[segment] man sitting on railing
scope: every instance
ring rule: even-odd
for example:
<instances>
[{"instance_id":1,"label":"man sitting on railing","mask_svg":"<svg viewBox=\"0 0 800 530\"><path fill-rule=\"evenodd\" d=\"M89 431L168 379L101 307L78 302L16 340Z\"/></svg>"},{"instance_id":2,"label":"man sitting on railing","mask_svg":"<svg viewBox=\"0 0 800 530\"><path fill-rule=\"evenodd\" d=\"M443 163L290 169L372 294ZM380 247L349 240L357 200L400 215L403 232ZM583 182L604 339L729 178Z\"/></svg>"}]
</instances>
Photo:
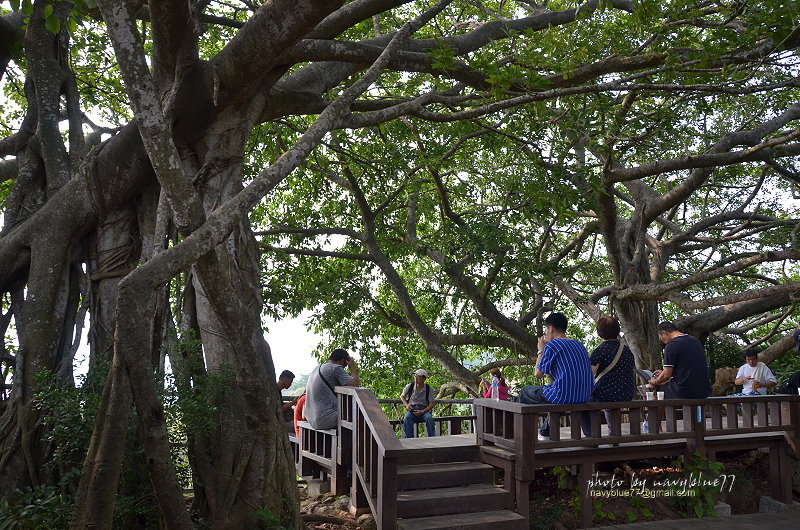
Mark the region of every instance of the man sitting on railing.
<instances>
[{"instance_id":1,"label":"man sitting on railing","mask_svg":"<svg viewBox=\"0 0 800 530\"><path fill-rule=\"evenodd\" d=\"M307 422L316 430L328 429L336 429L338 421L337 396L334 391L334 386L352 386L357 387L360 383L356 367L347 350L341 349L334 349L328 361L315 368L309 376L306 388L306 404L304 410ZM344 366L349 366L350 376L344 370Z\"/></svg>"},{"instance_id":2,"label":"man sitting on railing","mask_svg":"<svg viewBox=\"0 0 800 530\"><path fill-rule=\"evenodd\" d=\"M546 373L553 378L552 384L525 386L520 390L519 403L536 404L550 403L559 404L568 404L585 403L591 395L594 385L593 377L588 353L583 344L576 340L567 338L566 331L568 324L567 317L560 313L551 313L544 321L546 328L545 336L539 338L538 348L539 352L536 363L535 376L541 379ZM539 440L548 440L549 436L549 414L543 422L539 432Z\"/></svg>"},{"instance_id":3,"label":"man sitting on railing","mask_svg":"<svg viewBox=\"0 0 800 530\"><path fill-rule=\"evenodd\" d=\"M686 399L705 398L711 395L711 386L708 375L708 364L702 344L697 338L680 332L672 322L666 321L657 325L659 339L665 344L664 353L664 368L653 372L654 377L648 382L653 390L660 389L664 391L666 399Z\"/></svg>"},{"instance_id":4,"label":"man sitting on railing","mask_svg":"<svg viewBox=\"0 0 800 530\"><path fill-rule=\"evenodd\" d=\"M424 421L426 425L426 433L428 437L435 436L435 423L431 411L434 406L434 399L435 395L431 387L425 381L428 375L425 369L418 369L415 373L415 381L407 385L401 394L400 398L407 411L404 416L403 421L404 434L406 438L411 438L415 437L416 424Z\"/></svg>"}]
</instances>

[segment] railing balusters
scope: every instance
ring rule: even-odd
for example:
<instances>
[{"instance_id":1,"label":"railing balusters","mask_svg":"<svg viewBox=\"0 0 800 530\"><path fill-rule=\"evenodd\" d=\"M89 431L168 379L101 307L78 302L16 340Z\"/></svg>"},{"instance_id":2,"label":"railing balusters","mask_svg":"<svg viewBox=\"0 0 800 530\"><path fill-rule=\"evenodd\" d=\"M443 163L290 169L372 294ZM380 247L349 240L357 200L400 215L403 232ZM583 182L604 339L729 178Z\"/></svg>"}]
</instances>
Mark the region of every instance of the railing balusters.
<instances>
[{"instance_id":1,"label":"railing balusters","mask_svg":"<svg viewBox=\"0 0 800 530\"><path fill-rule=\"evenodd\" d=\"M629 433L633 435L641 435L641 424L643 420L642 409L638 406L631 406L629 413Z\"/></svg>"},{"instance_id":2,"label":"railing balusters","mask_svg":"<svg viewBox=\"0 0 800 530\"><path fill-rule=\"evenodd\" d=\"M756 404L756 417L758 426L768 426L767 413L767 404L760 402Z\"/></svg>"},{"instance_id":3,"label":"railing balusters","mask_svg":"<svg viewBox=\"0 0 800 530\"><path fill-rule=\"evenodd\" d=\"M581 412L572 412L570 415L571 438L575 439L579 439L581 436Z\"/></svg>"}]
</instances>

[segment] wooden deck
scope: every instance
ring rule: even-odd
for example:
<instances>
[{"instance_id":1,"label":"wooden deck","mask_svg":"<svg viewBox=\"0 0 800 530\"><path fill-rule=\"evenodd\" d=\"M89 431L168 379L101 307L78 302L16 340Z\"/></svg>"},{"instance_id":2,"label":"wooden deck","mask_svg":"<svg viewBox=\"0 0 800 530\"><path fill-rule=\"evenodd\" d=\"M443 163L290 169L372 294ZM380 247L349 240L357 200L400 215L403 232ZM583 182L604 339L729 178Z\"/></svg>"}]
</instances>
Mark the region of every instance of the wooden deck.
<instances>
[{"instance_id":1,"label":"wooden deck","mask_svg":"<svg viewBox=\"0 0 800 530\"><path fill-rule=\"evenodd\" d=\"M800 421L800 396L788 395L767 396L727 397L687 400L659 400L571 405L529 405L480 399L475 400L477 416L476 441L481 451L483 461L503 469L513 485L517 513L523 513L528 504L528 487L538 469L561 465L577 466L581 497L587 496L589 480L597 463L681 455L690 460L696 455L714 460L720 451L762 448L769 449L771 497L788 505L792 502L789 453L798 454ZM549 413L551 425L550 440L537 440L540 424ZM591 526L591 502L582 504L582 525ZM584 414L590 421L590 434L583 434L581 423ZM604 408L610 411L611 426L602 425ZM642 430L642 423L647 418L649 432Z\"/></svg>"},{"instance_id":2,"label":"wooden deck","mask_svg":"<svg viewBox=\"0 0 800 530\"><path fill-rule=\"evenodd\" d=\"M596 463L681 455L691 458L696 454L713 460L720 451L760 448L769 449L771 496L784 504L792 501L788 453L799 453L800 396L770 396L558 405L527 405L483 399L474 400L476 432L446 436L399 439L371 391L361 388L337 387L340 417L336 430L316 431L303 423L295 455L299 474L329 481L334 494L349 494L353 511L371 510L380 529L411 528L505 529L528 528L528 488L537 470L558 465L576 465L581 493L585 495ZM536 432L547 413L551 418L551 440L539 442ZM591 503L583 503L582 520L585 527L591 525ZM588 437L581 428L582 413L591 421ZM496 470L501 468L505 475L502 488L495 484ZM612 426L603 425L603 409L611 410ZM642 432L642 420L648 418L649 431Z\"/></svg>"}]
</instances>

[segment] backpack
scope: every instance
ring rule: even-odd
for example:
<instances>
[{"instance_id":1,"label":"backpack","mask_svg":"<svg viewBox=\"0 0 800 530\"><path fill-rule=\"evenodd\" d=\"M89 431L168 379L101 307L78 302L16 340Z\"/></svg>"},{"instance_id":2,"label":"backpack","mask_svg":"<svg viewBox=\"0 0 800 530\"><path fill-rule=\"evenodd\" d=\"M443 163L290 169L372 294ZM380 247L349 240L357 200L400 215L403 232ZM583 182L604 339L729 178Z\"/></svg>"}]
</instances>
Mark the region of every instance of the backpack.
<instances>
[{"instance_id":1,"label":"backpack","mask_svg":"<svg viewBox=\"0 0 800 530\"><path fill-rule=\"evenodd\" d=\"M413 389L414 382L407 384L404 390L402 395L408 400L410 399ZM430 397L431 387L425 382L426 399L426 403L430 403Z\"/></svg>"},{"instance_id":2,"label":"backpack","mask_svg":"<svg viewBox=\"0 0 800 530\"><path fill-rule=\"evenodd\" d=\"M798 387L800 387L800 371L793 373L787 381L785 381L774 387L773 392L775 394L786 394L797 395L798 391Z\"/></svg>"}]
</instances>

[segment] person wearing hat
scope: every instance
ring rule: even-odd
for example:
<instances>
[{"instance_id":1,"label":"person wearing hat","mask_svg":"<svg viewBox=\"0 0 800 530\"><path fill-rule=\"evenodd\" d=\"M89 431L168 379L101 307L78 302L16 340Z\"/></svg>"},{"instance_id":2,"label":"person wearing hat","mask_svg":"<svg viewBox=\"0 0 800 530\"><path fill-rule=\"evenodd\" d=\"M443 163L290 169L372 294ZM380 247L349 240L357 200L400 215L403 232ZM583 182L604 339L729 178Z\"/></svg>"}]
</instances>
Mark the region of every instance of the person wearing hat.
<instances>
[{"instance_id":1,"label":"person wearing hat","mask_svg":"<svg viewBox=\"0 0 800 530\"><path fill-rule=\"evenodd\" d=\"M401 394L400 398L407 411L403 418L403 424L404 434L406 438L415 438L416 423L426 422L426 433L428 437L435 436L435 423L431 411L434 406L434 393L431 387L425 382L429 374L423 369L418 369L414 374L415 378L414 382L410 383L406 386Z\"/></svg>"}]
</instances>

